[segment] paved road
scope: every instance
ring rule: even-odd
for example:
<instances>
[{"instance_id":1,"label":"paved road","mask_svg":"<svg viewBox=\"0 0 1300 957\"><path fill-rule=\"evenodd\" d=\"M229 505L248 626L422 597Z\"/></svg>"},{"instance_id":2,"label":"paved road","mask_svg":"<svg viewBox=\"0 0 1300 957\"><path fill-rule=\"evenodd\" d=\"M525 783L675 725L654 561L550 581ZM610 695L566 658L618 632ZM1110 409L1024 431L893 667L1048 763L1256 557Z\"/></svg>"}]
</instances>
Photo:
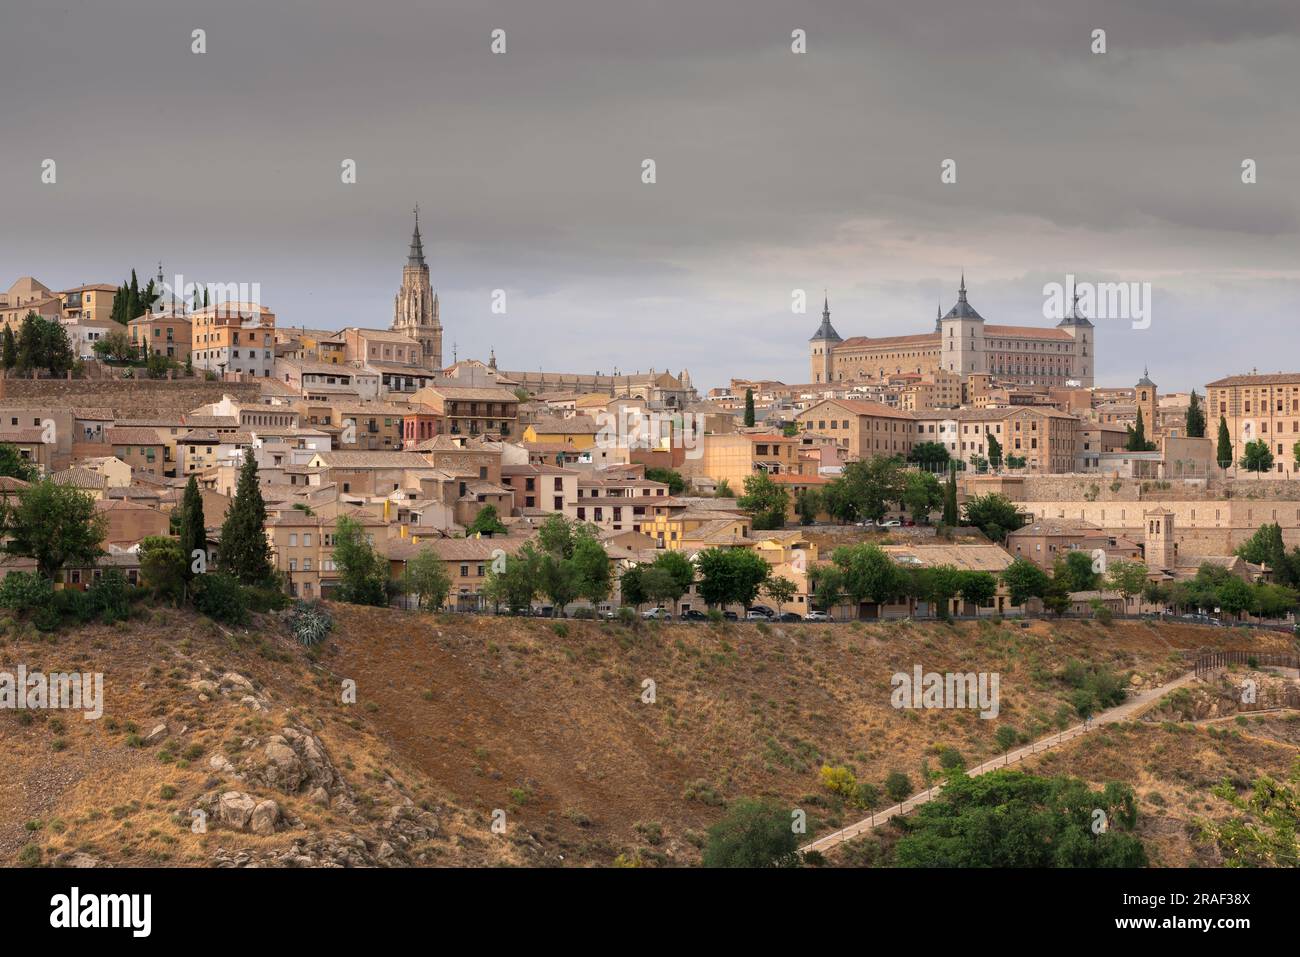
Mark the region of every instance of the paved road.
<instances>
[{"instance_id":1,"label":"paved road","mask_svg":"<svg viewBox=\"0 0 1300 957\"><path fill-rule=\"evenodd\" d=\"M941 787L937 786L849 826L821 837L801 847L801 851L824 851L885 823L897 814L905 814L931 800L941 792ZM1195 681L1195 672L1188 672L1178 678L1130 697L1125 702L1094 717L1091 726L1132 720L1169 692ZM1029 756L1053 749L1087 732L1085 725L1081 723L985 762L965 772L970 776L977 776L1022 760Z\"/></svg>"}]
</instances>

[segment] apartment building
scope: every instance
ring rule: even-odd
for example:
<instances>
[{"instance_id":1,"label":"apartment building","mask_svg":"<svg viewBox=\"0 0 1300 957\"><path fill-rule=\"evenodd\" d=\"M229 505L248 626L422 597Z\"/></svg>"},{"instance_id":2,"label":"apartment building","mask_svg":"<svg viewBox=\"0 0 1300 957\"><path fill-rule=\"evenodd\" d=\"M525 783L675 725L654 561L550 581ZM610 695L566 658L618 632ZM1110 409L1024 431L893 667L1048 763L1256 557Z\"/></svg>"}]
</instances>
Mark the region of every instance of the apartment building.
<instances>
[{"instance_id":1,"label":"apartment building","mask_svg":"<svg viewBox=\"0 0 1300 957\"><path fill-rule=\"evenodd\" d=\"M513 511L524 515L542 513L553 513L566 514L566 503L574 502L578 497L577 487L580 471L544 464L518 464L500 466L500 483L513 491Z\"/></svg>"},{"instance_id":2,"label":"apartment building","mask_svg":"<svg viewBox=\"0 0 1300 957\"><path fill-rule=\"evenodd\" d=\"M707 477L717 484L725 481L736 495L743 495L745 478L760 473L772 475L799 473L801 466L797 439L774 432L739 432L720 435L707 434L700 437L697 457L687 457L683 463L683 474Z\"/></svg>"},{"instance_id":3,"label":"apartment building","mask_svg":"<svg viewBox=\"0 0 1300 957\"><path fill-rule=\"evenodd\" d=\"M653 521L653 503L669 499L667 484L636 477L610 477L606 478L583 476L576 480L576 496L565 503L565 515L571 519L595 525L603 531L618 533L623 531L644 532Z\"/></svg>"},{"instance_id":4,"label":"apartment building","mask_svg":"<svg viewBox=\"0 0 1300 957\"><path fill-rule=\"evenodd\" d=\"M192 347L192 335L191 320L183 314L167 312L155 314L151 312L131 320L127 326L132 345L150 355L162 355L183 364L190 355Z\"/></svg>"},{"instance_id":5,"label":"apartment building","mask_svg":"<svg viewBox=\"0 0 1300 957\"><path fill-rule=\"evenodd\" d=\"M106 444L112 448L114 456L129 465L133 475L144 474L159 476L165 475L167 461L166 446L155 429L143 427L111 427L106 432Z\"/></svg>"},{"instance_id":6,"label":"apartment building","mask_svg":"<svg viewBox=\"0 0 1300 957\"><path fill-rule=\"evenodd\" d=\"M271 376L274 370L275 315L265 307L254 304L227 302L199 309L191 313L191 362L196 369L213 372L219 375L236 374L261 378Z\"/></svg>"},{"instance_id":7,"label":"apartment building","mask_svg":"<svg viewBox=\"0 0 1300 957\"><path fill-rule=\"evenodd\" d=\"M800 436L819 435L829 437L846 450L847 459L851 461L880 456L907 457L917 439L915 414L892 408L880 403L846 399L829 399L817 403L795 416Z\"/></svg>"},{"instance_id":8,"label":"apartment building","mask_svg":"<svg viewBox=\"0 0 1300 957\"><path fill-rule=\"evenodd\" d=\"M1291 478L1297 470L1293 448L1300 439L1300 373L1280 373L1227 376L1206 385L1206 436L1215 436L1220 418L1226 422L1233 447L1234 460L1239 461L1246 444L1259 440L1265 441L1274 457L1273 472Z\"/></svg>"},{"instance_id":9,"label":"apartment building","mask_svg":"<svg viewBox=\"0 0 1300 957\"><path fill-rule=\"evenodd\" d=\"M431 417L438 435L464 436L487 435L509 438L519 436L518 414L519 400L515 393L501 386L463 386L437 385L420 389L409 398L410 409Z\"/></svg>"}]
</instances>

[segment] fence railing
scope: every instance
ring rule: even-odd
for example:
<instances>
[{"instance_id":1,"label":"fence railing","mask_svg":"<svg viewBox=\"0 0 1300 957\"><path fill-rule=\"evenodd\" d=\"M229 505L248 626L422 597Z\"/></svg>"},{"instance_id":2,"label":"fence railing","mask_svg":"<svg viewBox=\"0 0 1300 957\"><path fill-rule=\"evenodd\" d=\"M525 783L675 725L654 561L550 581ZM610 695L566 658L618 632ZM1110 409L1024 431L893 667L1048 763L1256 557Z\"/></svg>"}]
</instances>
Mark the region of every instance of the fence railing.
<instances>
[{"instance_id":1,"label":"fence railing","mask_svg":"<svg viewBox=\"0 0 1300 957\"><path fill-rule=\"evenodd\" d=\"M1300 669L1300 655L1277 653L1264 653L1242 650L1229 650L1201 654L1197 656L1195 667L1196 676L1200 678L1214 670L1235 665L1242 665L1261 668L1268 667Z\"/></svg>"}]
</instances>

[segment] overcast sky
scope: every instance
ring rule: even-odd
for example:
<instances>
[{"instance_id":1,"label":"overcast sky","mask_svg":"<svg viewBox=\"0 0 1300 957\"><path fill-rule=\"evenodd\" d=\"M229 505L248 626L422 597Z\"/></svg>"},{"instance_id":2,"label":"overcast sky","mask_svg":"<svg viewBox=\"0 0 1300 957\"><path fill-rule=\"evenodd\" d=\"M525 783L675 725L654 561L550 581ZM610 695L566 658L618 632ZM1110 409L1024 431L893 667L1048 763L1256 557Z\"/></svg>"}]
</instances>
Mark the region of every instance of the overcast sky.
<instances>
[{"instance_id":1,"label":"overcast sky","mask_svg":"<svg viewBox=\"0 0 1300 957\"><path fill-rule=\"evenodd\" d=\"M822 0L546 0L294 0L120 0L4 0L0 20L0 288L27 273L56 288L164 270L211 282L256 282L282 324L388 326L417 201L435 288L441 296L446 358L496 355L502 368L585 372L688 368L701 389L740 375L808 381L807 347L826 287L841 336L925 332L951 303L964 268L973 305L991 322L1043 325L1043 286L1073 273L1086 280L1152 283L1151 327L1098 320L1098 383L1131 384L1147 362L1162 389L1186 389L1227 373L1297 368L1297 308L1300 304L1300 4L1293 0ZM42 159L57 160L57 184L40 183ZM808 291L808 313L791 314L794 289ZM507 53L490 53L490 32L505 29ZM641 183L642 159L656 160L657 184ZM507 314L490 311L494 288L507 290ZM357 184L341 183L342 160L357 161ZM193 29L207 30L207 53L191 53ZM1257 161L1258 183L1242 184L1241 162ZM944 159L957 161L957 183L939 182ZM792 30L806 30L807 53L791 53ZM1089 52L1096 28L1106 30L1107 53Z\"/></svg>"}]
</instances>

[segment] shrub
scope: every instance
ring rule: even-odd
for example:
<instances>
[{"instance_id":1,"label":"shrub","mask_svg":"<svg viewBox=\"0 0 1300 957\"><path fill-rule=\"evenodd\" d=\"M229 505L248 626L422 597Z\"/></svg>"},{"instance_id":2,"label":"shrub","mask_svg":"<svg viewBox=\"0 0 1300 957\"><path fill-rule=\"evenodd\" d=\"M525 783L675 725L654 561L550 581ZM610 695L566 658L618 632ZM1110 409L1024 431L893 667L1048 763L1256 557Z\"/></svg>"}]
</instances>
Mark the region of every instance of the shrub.
<instances>
[{"instance_id":1,"label":"shrub","mask_svg":"<svg viewBox=\"0 0 1300 957\"><path fill-rule=\"evenodd\" d=\"M248 619L248 609L245 591L234 578L227 574L219 572L212 572L196 577L193 587L195 609L215 620L231 624L243 624Z\"/></svg>"},{"instance_id":2,"label":"shrub","mask_svg":"<svg viewBox=\"0 0 1300 957\"><path fill-rule=\"evenodd\" d=\"M290 628L296 640L305 646L317 645L327 637L333 626L333 620L327 609L318 602L297 601L294 606L290 618Z\"/></svg>"},{"instance_id":3,"label":"shrub","mask_svg":"<svg viewBox=\"0 0 1300 957\"><path fill-rule=\"evenodd\" d=\"M820 780L823 787L830 792L846 799L852 799L856 796L857 782L854 773L846 767L841 766L833 767L824 764L820 771Z\"/></svg>"},{"instance_id":4,"label":"shrub","mask_svg":"<svg viewBox=\"0 0 1300 957\"><path fill-rule=\"evenodd\" d=\"M946 746L939 751L939 765L945 770L965 769L965 760L961 752L955 748L950 746Z\"/></svg>"},{"instance_id":5,"label":"shrub","mask_svg":"<svg viewBox=\"0 0 1300 957\"><path fill-rule=\"evenodd\" d=\"M129 618L129 609L128 582L118 569L110 569L90 585L86 592L86 600L91 614L100 616L105 625Z\"/></svg>"},{"instance_id":6,"label":"shrub","mask_svg":"<svg viewBox=\"0 0 1300 957\"><path fill-rule=\"evenodd\" d=\"M245 595L248 607L254 612L273 612L282 610L288 607L290 603L290 598L284 591L273 587L245 587Z\"/></svg>"},{"instance_id":7,"label":"shrub","mask_svg":"<svg viewBox=\"0 0 1300 957\"><path fill-rule=\"evenodd\" d=\"M72 620L83 624L89 621L94 615L94 611L85 593L75 588L65 588L52 594L52 605L59 617L65 620Z\"/></svg>"},{"instance_id":8,"label":"shrub","mask_svg":"<svg viewBox=\"0 0 1300 957\"><path fill-rule=\"evenodd\" d=\"M637 619L635 609L629 606L623 605L618 609L618 620L625 625L632 625L636 623Z\"/></svg>"},{"instance_id":9,"label":"shrub","mask_svg":"<svg viewBox=\"0 0 1300 957\"><path fill-rule=\"evenodd\" d=\"M0 606L11 609L21 614L38 609L51 603L53 599L53 590L51 582L40 575L24 572L12 572L0 580Z\"/></svg>"},{"instance_id":10,"label":"shrub","mask_svg":"<svg viewBox=\"0 0 1300 957\"><path fill-rule=\"evenodd\" d=\"M885 792L892 801L900 802L911 796L913 788L910 779L905 773L896 770L889 773L885 779L884 784Z\"/></svg>"},{"instance_id":11,"label":"shrub","mask_svg":"<svg viewBox=\"0 0 1300 957\"><path fill-rule=\"evenodd\" d=\"M37 629L44 632L51 632L57 630L62 620L59 612L51 600L50 604L41 605L32 616L32 622Z\"/></svg>"}]
</instances>

